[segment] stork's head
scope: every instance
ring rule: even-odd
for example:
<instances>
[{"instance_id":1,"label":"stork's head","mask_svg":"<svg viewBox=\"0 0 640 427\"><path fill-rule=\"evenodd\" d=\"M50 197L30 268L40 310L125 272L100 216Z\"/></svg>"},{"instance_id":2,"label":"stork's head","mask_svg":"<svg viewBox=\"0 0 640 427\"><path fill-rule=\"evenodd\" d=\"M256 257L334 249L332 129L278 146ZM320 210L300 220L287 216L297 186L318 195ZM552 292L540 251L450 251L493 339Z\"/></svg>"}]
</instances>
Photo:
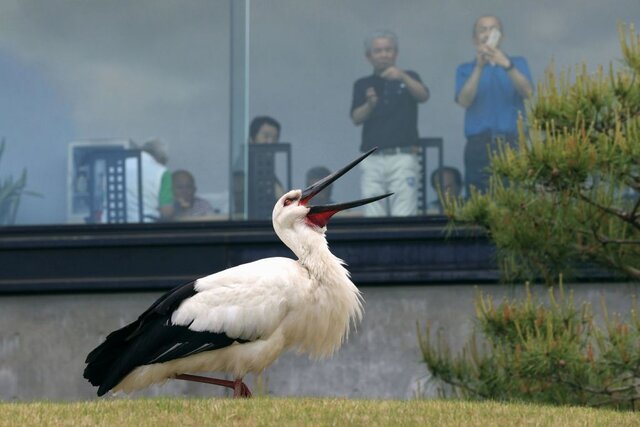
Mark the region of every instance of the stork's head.
<instances>
[{"instance_id":1,"label":"stork's head","mask_svg":"<svg viewBox=\"0 0 640 427\"><path fill-rule=\"evenodd\" d=\"M371 203L391 195L391 193L351 202L318 206L313 206L311 201L313 197L331 184L376 150L375 148L362 155L343 168L302 190L292 190L282 196L275 204L272 216L274 229L280 238L288 245L291 241L288 235L292 232L296 234L309 231L322 235L330 218L339 211Z\"/></svg>"}]
</instances>

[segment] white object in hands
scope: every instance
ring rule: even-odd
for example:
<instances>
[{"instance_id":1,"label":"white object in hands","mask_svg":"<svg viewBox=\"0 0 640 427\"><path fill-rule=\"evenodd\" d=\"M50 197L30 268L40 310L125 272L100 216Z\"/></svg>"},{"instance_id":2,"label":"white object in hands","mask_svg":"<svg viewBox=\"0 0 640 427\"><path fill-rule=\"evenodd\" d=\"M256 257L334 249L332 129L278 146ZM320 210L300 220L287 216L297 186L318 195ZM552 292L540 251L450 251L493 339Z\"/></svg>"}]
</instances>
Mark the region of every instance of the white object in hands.
<instances>
[{"instance_id":1,"label":"white object in hands","mask_svg":"<svg viewBox=\"0 0 640 427\"><path fill-rule=\"evenodd\" d=\"M492 28L490 32L486 42L485 45L494 49L496 48L500 40L501 36L501 31L496 28ZM495 62L491 60L490 61L491 65L495 67Z\"/></svg>"},{"instance_id":2,"label":"white object in hands","mask_svg":"<svg viewBox=\"0 0 640 427\"><path fill-rule=\"evenodd\" d=\"M501 36L501 31L496 28L492 28L485 44L490 47L492 48L496 48L500 40Z\"/></svg>"},{"instance_id":3,"label":"white object in hands","mask_svg":"<svg viewBox=\"0 0 640 427\"><path fill-rule=\"evenodd\" d=\"M332 215L340 211L380 200L389 194L347 203L313 206L309 204L313 197L373 152L374 148L338 171L302 190L291 190L277 201L272 214L274 231L299 259L268 258L230 268L176 288L166 293L132 323L108 335L105 341L88 355L84 375L98 390L99 397L111 390L129 392L171 379L177 379L209 383L233 388L235 397L250 397L251 393L242 380L247 373L259 373L276 360L282 352L294 348L313 357L330 356L348 336L350 325L359 321L362 315L361 296L340 259L336 258L329 250L325 236L326 226ZM189 373L222 371L233 376L234 381L196 376Z\"/></svg>"}]
</instances>

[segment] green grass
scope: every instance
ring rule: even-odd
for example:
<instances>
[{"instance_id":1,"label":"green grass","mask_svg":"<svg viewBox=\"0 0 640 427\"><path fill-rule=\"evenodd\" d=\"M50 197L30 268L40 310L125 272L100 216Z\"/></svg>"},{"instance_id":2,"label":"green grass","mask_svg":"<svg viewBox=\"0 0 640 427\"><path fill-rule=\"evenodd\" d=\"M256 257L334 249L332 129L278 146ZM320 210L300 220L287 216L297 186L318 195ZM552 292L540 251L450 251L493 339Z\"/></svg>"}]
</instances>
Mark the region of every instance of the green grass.
<instances>
[{"instance_id":1,"label":"green grass","mask_svg":"<svg viewBox=\"0 0 640 427\"><path fill-rule=\"evenodd\" d=\"M526 404L506 404L502 403L429 400L396 401L313 398L257 398L247 400L162 398L158 399L105 399L86 402L57 403L53 402L0 403L0 426L155 426L203 426L210 425L233 426L282 426L299 425L320 426L327 425L344 426L355 425L378 426L609 426L623 426L640 425L640 414L588 408L538 406Z\"/></svg>"}]
</instances>

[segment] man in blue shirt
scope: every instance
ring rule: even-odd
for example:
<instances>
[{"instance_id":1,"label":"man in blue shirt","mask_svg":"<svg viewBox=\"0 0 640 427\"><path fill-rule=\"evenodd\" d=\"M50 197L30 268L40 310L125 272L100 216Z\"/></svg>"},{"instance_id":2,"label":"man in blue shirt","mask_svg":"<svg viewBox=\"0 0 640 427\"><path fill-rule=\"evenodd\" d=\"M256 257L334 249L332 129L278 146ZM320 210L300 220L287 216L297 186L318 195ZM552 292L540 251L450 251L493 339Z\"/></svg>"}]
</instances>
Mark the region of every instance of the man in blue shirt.
<instances>
[{"instance_id":1,"label":"man in blue shirt","mask_svg":"<svg viewBox=\"0 0 640 427\"><path fill-rule=\"evenodd\" d=\"M379 30L371 33L365 40L365 55L374 70L372 74L357 80L354 84L351 108L351 119L355 125L363 125L360 150L365 152L377 145L378 149L362 166L363 175L361 179L362 197L369 197L388 192L395 193L388 201L384 200L366 205L365 216L408 216L417 214L417 186L420 169L418 155L417 104L428 101L429 92L417 73L395 67L398 53L398 43L396 35L388 30Z\"/></svg>"},{"instance_id":2,"label":"man in blue shirt","mask_svg":"<svg viewBox=\"0 0 640 427\"><path fill-rule=\"evenodd\" d=\"M456 74L455 101L466 109L464 130L467 141L464 154L465 172L465 186L468 198L471 185L484 192L488 188L488 175L487 168L490 163L488 148L495 150L497 146L496 142L499 138L514 146L517 140L517 121L519 115L525 116L524 100L532 95L532 80L526 59L519 56L508 56L500 48L502 25L496 16L482 16L475 21L473 32L473 41L477 51L475 60L458 66Z\"/></svg>"}]
</instances>

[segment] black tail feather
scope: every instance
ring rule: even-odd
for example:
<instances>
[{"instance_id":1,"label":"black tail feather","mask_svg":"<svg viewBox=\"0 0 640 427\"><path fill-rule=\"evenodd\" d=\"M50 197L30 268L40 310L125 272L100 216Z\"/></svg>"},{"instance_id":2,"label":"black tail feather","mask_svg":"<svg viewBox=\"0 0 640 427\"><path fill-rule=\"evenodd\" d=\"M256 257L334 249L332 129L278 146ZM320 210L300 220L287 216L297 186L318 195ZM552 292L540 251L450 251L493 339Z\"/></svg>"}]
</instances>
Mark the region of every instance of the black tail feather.
<instances>
[{"instance_id":1,"label":"black tail feather","mask_svg":"<svg viewBox=\"0 0 640 427\"><path fill-rule=\"evenodd\" d=\"M104 342L90 352L85 361L87 365L83 375L93 386L100 386L104 381L112 366L117 360L126 350L128 346L127 337L139 327L140 321L138 320L126 326L109 334Z\"/></svg>"},{"instance_id":2,"label":"black tail feather","mask_svg":"<svg viewBox=\"0 0 640 427\"><path fill-rule=\"evenodd\" d=\"M117 385L130 373L139 366L165 362L206 351L211 351L229 346L235 342L244 343L249 341L238 338L231 338L222 331L192 331L188 326L171 324L171 316L181 302L195 294L194 284L192 283L175 289L159 299L134 322L109 334L105 341L88 354L86 361L87 365L84 371L84 377L93 385L98 387L98 396L102 396Z\"/></svg>"},{"instance_id":3,"label":"black tail feather","mask_svg":"<svg viewBox=\"0 0 640 427\"><path fill-rule=\"evenodd\" d=\"M236 341L243 342L247 341L230 338L226 334L206 331L199 332L190 330L187 326L172 325L167 317L160 316L144 324L142 330L131 339L119 339L130 336L126 333L136 325L128 325L110 336L104 344L104 348L87 367L84 374L93 384L99 386L98 395L103 395L118 384L137 367L150 364L161 363L206 351L214 350L228 346Z\"/></svg>"},{"instance_id":4,"label":"black tail feather","mask_svg":"<svg viewBox=\"0 0 640 427\"><path fill-rule=\"evenodd\" d=\"M127 353L135 337L141 333L146 324L161 317L165 318L170 317L171 312L177 308L181 302L195 294L195 282L191 282L175 288L164 294L158 299L134 322L109 334L104 342L89 353L85 361L87 365L83 375L92 385L102 387L109 376L113 376L113 371L122 356ZM101 395L117 384L117 382L103 392L97 395ZM123 378L129 372L125 372L119 379Z\"/></svg>"}]
</instances>

